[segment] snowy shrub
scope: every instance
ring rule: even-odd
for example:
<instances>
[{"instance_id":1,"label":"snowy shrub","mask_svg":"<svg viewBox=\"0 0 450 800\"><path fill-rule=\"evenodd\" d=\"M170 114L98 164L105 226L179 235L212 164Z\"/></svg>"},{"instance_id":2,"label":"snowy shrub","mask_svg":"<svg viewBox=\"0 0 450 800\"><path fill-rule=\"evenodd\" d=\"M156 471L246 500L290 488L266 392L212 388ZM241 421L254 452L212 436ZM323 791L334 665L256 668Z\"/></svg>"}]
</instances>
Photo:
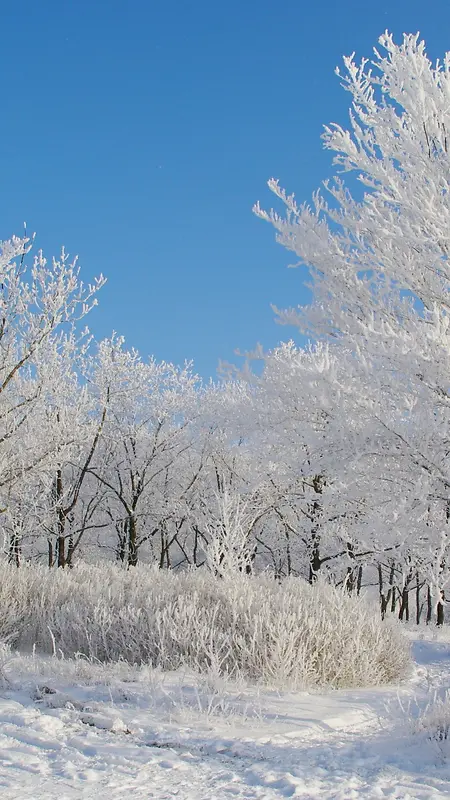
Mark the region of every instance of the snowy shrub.
<instances>
[{"instance_id":1,"label":"snowy shrub","mask_svg":"<svg viewBox=\"0 0 450 800\"><path fill-rule=\"evenodd\" d=\"M415 734L423 735L428 739L439 744L439 747L446 756L450 755L450 698L447 693L444 697L440 697L435 694L418 716L414 723L413 729Z\"/></svg>"},{"instance_id":2,"label":"snowy shrub","mask_svg":"<svg viewBox=\"0 0 450 800\"><path fill-rule=\"evenodd\" d=\"M177 573L141 566L126 572L113 565L98 567L79 564L72 570L48 570L43 567L30 565L20 569L6 565L0 565L0 638L8 637L14 647L71 656L80 653L105 663L123 659L132 664L149 664L169 671L186 665L201 673L230 676L277 686L306 687L322 686L347 687L388 683L405 675L410 662L408 644L396 627L380 620L378 612L363 601L321 581L312 586L300 579L289 578L279 584L268 576L250 577L241 574L221 580L205 570Z\"/></svg>"}]
</instances>

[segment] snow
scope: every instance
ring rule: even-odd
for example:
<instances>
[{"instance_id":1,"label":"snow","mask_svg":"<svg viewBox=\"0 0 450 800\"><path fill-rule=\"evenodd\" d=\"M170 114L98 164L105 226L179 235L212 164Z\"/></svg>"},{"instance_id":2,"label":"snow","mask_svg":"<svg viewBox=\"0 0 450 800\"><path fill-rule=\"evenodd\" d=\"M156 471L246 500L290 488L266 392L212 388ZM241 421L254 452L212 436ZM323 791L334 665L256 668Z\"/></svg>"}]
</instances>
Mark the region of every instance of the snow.
<instances>
[{"instance_id":1,"label":"snow","mask_svg":"<svg viewBox=\"0 0 450 800\"><path fill-rule=\"evenodd\" d=\"M435 695L444 696L449 682L450 635L427 632L422 639L412 633L415 671L402 686L374 689L290 693L239 685L211 677L207 679L180 672L165 674L146 668L134 668L122 663L110 666L75 660L18 655L4 651L1 662L3 688L0 693L0 795L3 800L82 800L146 799L221 800L228 798L318 798L340 800L355 798L401 798L414 800L450 797L450 744L433 738L413 722Z\"/></svg>"}]
</instances>

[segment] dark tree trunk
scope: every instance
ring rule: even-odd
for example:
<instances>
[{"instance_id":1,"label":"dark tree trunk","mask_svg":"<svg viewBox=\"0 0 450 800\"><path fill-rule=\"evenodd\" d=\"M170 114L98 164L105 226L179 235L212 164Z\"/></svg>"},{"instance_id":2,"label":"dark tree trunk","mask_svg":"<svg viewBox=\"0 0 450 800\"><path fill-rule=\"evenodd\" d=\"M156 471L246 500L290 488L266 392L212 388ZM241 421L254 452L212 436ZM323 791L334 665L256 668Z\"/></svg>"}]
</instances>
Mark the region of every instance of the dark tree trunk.
<instances>
[{"instance_id":1,"label":"dark tree trunk","mask_svg":"<svg viewBox=\"0 0 450 800\"><path fill-rule=\"evenodd\" d=\"M286 550L286 558L287 576L290 576L292 571L291 550L290 538L290 534L288 529L285 525ZM253 557L254 559L254 554Z\"/></svg>"},{"instance_id":2,"label":"dark tree trunk","mask_svg":"<svg viewBox=\"0 0 450 800\"><path fill-rule=\"evenodd\" d=\"M385 595L384 591L383 576L382 565L378 563L378 580L379 592L380 604L381 616L384 620L387 611L391 594L391 587Z\"/></svg>"},{"instance_id":3,"label":"dark tree trunk","mask_svg":"<svg viewBox=\"0 0 450 800\"><path fill-rule=\"evenodd\" d=\"M164 522L163 524L162 522L160 530L160 551L159 568L163 569L165 565L168 538Z\"/></svg>"},{"instance_id":4,"label":"dark tree trunk","mask_svg":"<svg viewBox=\"0 0 450 800\"><path fill-rule=\"evenodd\" d=\"M440 600L437 605L437 623L436 623L438 627L442 627L444 623L444 605L445 597L444 592L442 589L440 592Z\"/></svg>"},{"instance_id":5,"label":"dark tree trunk","mask_svg":"<svg viewBox=\"0 0 450 800\"><path fill-rule=\"evenodd\" d=\"M322 564L320 556L320 518L322 510L321 503L317 497L313 502L311 506L311 516L314 521L311 533L311 539L312 543L309 568L309 582L312 583L316 580ZM325 480L323 475L316 475L312 480L313 489L318 496L322 495L325 484Z\"/></svg>"},{"instance_id":6,"label":"dark tree trunk","mask_svg":"<svg viewBox=\"0 0 450 800\"><path fill-rule=\"evenodd\" d=\"M57 566L63 568L66 566L65 543L65 536L58 536L57 543Z\"/></svg>"},{"instance_id":7,"label":"dark tree trunk","mask_svg":"<svg viewBox=\"0 0 450 800\"><path fill-rule=\"evenodd\" d=\"M126 547L127 543L126 536L126 523L117 523L116 528L117 532L118 540L116 548L116 560L124 563L126 559ZM121 527L118 526L121 525Z\"/></svg>"},{"instance_id":8,"label":"dark tree trunk","mask_svg":"<svg viewBox=\"0 0 450 800\"><path fill-rule=\"evenodd\" d=\"M354 592L356 584L354 572L352 568L351 567L347 567L347 571L345 581L345 585L347 590L350 595Z\"/></svg>"},{"instance_id":9,"label":"dark tree trunk","mask_svg":"<svg viewBox=\"0 0 450 800\"><path fill-rule=\"evenodd\" d=\"M72 568L73 564L74 546L74 539L72 533L68 538L68 546L67 553L66 566L70 568Z\"/></svg>"},{"instance_id":10,"label":"dark tree trunk","mask_svg":"<svg viewBox=\"0 0 450 800\"><path fill-rule=\"evenodd\" d=\"M252 550L248 552L248 557L246 557L246 561L244 570L247 575L252 575L253 573L253 563L255 559L257 550L256 544Z\"/></svg>"},{"instance_id":11,"label":"dark tree trunk","mask_svg":"<svg viewBox=\"0 0 450 800\"><path fill-rule=\"evenodd\" d=\"M357 585L357 594L359 597L361 590L362 584L363 570L363 566L361 565L358 570Z\"/></svg>"},{"instance_id":12,"label":"dark tree trunk","mask_svg":"<svg viewBox=\"0 0 450 800\"><path fill-rule=\"evenodd\" d=\"M311 554L309 570L309 582L312 584L316 580L321 567L321 562L319 546L319 542L316 534L312 533L313 545Z\"/></svg>"},{"instance_id":13,"label":"dark tree trunk","mask_svg":"<svg viewBox=\"0 0 450 800\"><path fill-rule=\"evenodd\" d=\"M392 563L390 571L389 583L391 588L391 613L395 613L396 607L396 602L397 596L396 587L394 586L395 572L395 565Z\"/></svg>"},{"instance_id":14,"label":"dark tree trunk","mask_svg":"<svg viewBox=\"0 0 450 800\"><path fill-rule=\"evenodd\" d=\"M13 564L17 567L21 566L20 565L20 554L21 556L20 542L18 534L15 531L12 535L11 533L10 542L8 560L9 563Z\"/></svg>"},{"instance_id":15,"label":"dark tree trunk","mask_svg":"<svg viewBox=\"0 0 450 800\"><path fill-rule=\"evenodd\" d=\"M51 568L54 566L54 558L53 545L51 541L52 540L48 540L48 567Z\"/></svg>"},{"instance_id":16,"label":"dark tree trunk","mask_svg":"<svg viewBox=\"0 0 450 800\"><path fill-rule=\"evenodd\" d=\"M384 591L383 575L382 568L382 564L378 564L378 576L381 612L382 619L384 619L388 610L394 614L396 605L395 596L395 588L393 584L394 578L394 566L391 565L389 576L389 583L387 592Z\"/></svg>"},{"instance_id":17,"label":"dark tree trunk","mask_svg":"<svg viewBox=\"0 0 450 800\"><path fill-rule=\"evenodd\" d=\"M412 570L405 576L404 585L401 594L401 598L399 614L399 619L401 620L405 619L406 622L409 622L410 617L409 610L409 594L413 577Z\"/></svg>"},{"instance_id":18,"label":"dark tree trunk","mask_svg":"<svg viewBox=\"0 0 450 800\"><path fill-rule=\"evenodd\" d=\"M351 564L347 568L347 572L345 582L346 587L348 592L351 594L354 592L357 586L357 578L356 567ZM350 562L354 562L355 560L354 548L352 543L347 542L347 554Z\"/></svg>"},{"instance_id":19,"label":"dark tree trunk","mask_svg":"<svg viewBox=\"0 0 450 800\"><path fill-rule=\"evenodd\" d=\"M429 584L427 587L427 607L426 624L430 624L432 620L432 601L431 588Z\"/></svg>"},{"instance_id":20,"label":"dark tree trunk","mask_svg":"<svg viewBox=\"0 0 450 800\"><path fill-rule=\"evenodd\" d=\"M62 471L59 467L56 474L55 489L56 512L57 518L57 566L62 568L66 567L65 537L66 515L63 505L63 482Z\"/></svg>"},{"instance_id":21,"label":"dark tree trunk","mask_svg":"<svg viewBox=\"0 0 450 800\"><path fill-rule=\"evenodd\" d=\"M419 625L421 617L423 606L420 601L420 595L421 587L419 579L419 575L417 572L416 577L416 624Z\"/></svg>"},{"instance_id":22,"label":"dark tree trunk","mask_svg":"<svg viewBox=\"0 0 450 800\"><path fill-rule=\"evenodd\" d=\"M138 561L137 527L136 522L134 515L130 515L127 521L128 529L128 566L133 567L137 565Z\"/></svg>"},{"instance_id":23,"label":"dark tree trunk","mask_svg":"<svg viewBox=\"0 0 450 800\"><path fill-rule=\"evenodd\" d=\"M409 598L410 584L410 580L408 577L402 590L401 595L401 599L399 613L399 618L402 622L404 620L409 623Z\"/></svg>"},{"instance_id":24,"label":"dark tree trunk","mask_svg":"<svg viewBox=\"0 0 450 800\"><path fill-rule=\"evenodd\" d=\"M198 528L195 524L193 527L194 535L193 557L193 562L195 566L198 566L198 558L199 536L199 532Z\"/></svg>"}]
</instances>

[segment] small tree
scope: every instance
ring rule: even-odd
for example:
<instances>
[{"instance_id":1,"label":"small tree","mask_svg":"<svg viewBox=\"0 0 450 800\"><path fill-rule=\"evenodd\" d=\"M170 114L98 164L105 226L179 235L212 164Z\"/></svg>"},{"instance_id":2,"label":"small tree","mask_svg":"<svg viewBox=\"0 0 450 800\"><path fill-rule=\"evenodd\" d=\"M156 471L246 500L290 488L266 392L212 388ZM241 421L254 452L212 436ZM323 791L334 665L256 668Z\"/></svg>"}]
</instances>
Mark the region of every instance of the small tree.
<instances>
[{"instance_id":1,"label":"small tree","mask_svg":"<svg viewBox=\"0 0 450 800\"><path fill-rule=\"evenodd\" d=\"M251 537L255 516L240 496L232 494L225 488L222 493L217 495L217 518L209 523L208 530L210 541L207 550L207 563L212 572L221 577L234 576L238 573L252 573L252 562L255 550L255 544Z\"/></svg>"}]
</instances>

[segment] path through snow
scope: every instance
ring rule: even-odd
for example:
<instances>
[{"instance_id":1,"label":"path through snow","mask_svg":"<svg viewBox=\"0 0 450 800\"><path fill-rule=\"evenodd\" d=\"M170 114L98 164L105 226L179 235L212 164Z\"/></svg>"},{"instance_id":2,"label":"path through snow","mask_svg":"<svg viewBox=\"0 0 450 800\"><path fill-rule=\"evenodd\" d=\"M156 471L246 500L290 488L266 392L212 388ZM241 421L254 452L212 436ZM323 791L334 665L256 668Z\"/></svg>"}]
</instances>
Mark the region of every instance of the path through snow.
<instances>
[{"instance_id":1,"label":"path through snow","mask_svg":"<svg viewBox=\"0 0 450 800\"><path fill-rule=\"evenodd\" d=\"M317 693L282 693L246 689L239 691L226 686L219 691L183 675L162 676L150 671L108 673L108 668L21 656L9 658L2 670L10 682L5 684L0 697L0 797L4 800L140 800L212 800L296 797L305 799L398 798L417 800L450 798L450 745L445 742L432 741L424 734L413 734L407 715L418 713L434 692L443 693L450 685L450 645L444 641L418 641L414 644L417 665L413 678L401 688Z\"/></svg>"}]
</instances>

